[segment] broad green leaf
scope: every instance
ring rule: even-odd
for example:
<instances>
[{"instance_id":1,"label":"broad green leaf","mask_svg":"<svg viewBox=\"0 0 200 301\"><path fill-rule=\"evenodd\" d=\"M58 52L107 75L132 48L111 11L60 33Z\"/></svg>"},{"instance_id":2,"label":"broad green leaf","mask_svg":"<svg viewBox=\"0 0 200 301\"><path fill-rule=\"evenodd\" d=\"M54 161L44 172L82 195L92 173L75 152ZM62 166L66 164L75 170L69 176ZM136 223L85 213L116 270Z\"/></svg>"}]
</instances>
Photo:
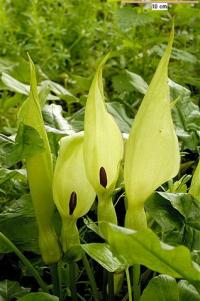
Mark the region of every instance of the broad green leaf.
<instances>
[{"instance_id":1,"label":"broad green leaf","mask_svg":"<svg viewBox=\"0 0 200 301\"><path fill-rule=\"evenodd\" d=\"M39 244L43 258L46 263L51 263L57 261L60 255L59 248L56 235L52 225L52 218L54 210L54 206L52 189L53 171L53 166L51 153L47 136L45 129L41 111L37 88L37 84L35 70L33 63L30 58L30 65L31 83L30 94L28 98L24 103L19 114L19 120L25 124L34 128L43 140L44 149L39 153L26 159L26 165L30 189L39 229Z\"/></svg>"},{"instance_id":2,"label":"broad green leaf","mask_svg":"<svg viewBox=\"0 0 200 301\"><path fill-rule=\"evenodd\" d=\"M165 275L161 275L152 279L151 279L148 285L144 290L142 295L140 299L140 301L180 301L179 296L178 286L175 279L171 277Z\"/></svg>"},{"instance_id":3,"label":"broad green leaf","mask_svg":"<svg viewBox=\"0 0 200 301\"><path fill-rule=\"evenodd\" d=\"M182 244L186 245L189 249L194 250L200 250L200 203L196 200L190 195L185 193L176 193L178 194L159 192L153 196L151 200L148 201L146 205L148 213L152 216L161 227L162 231L162 237L165 242L170 243L174 245L178 244Z\"/></svg>"},{"instance_id":4,"label":"broad green leaf","mask_svg":"<svg viewBox=\"0 0 200 301\"><path fill-rule=\"evenodd\" d=\"M74 80L73 87L74 85L73 90L76 94L86 92L89 90L91 83L91 78L84 77L79 75L72 75L74 74L71 75L73 82Z\"/></svg>"},{"instance_id":5,"label":"broad green leaf","mask_svg":"<svg viewBox=\"0 0 200 301\"><path fill-rule=\"evenodd\" d=\"M10 201L15 200L19 198L23 195L27 193L27 179L26 170L24 169L9 169L1 166L0 171L0 213L4 208L4 204L6 207L6 203Z\"/></svg>"},{"instance_id":6,"label":"broad green leaf","mask_svg":"<svg viewBox=\"0 0 200 301\"><path fill-rule=\"evenodd\" d=\"M184 278L190 281L200 281L200 267L196 263L192 262L190 253L188 249L184 246L173 247L162 242L159 239L153 231L149 229L144 230L140 231L136 231L116 226L116 225L105 223L103 223L105 237L111 247L111 249L116 256L126 265L141 264L154 271L168 275L177 278Z\"/></svg>"},{"instance_id":7,"label":"broad green leaf","mask_svg":"<svg viewBox=\"0 0 200 301\"><path fill-rule=\"evenodd\" d=\"M82 108L76 112L70 117L69 116L68 120L74 131L79 132L84 130L84 112L85 114L84 108Z\"/></svg>"},{"instance_id":8,"label":"broad green leaf","mask_svg":"<svg viewBox=\"0 0 200 301\"><path fill-rule=\"evenodd\" d=\"M141 76L135 73L125 70L126 71L122 73L122 72L118 75L113 77L112 80L114 88L117 92L128 92L137 91L143 94L145 94L147 91L148 85Z\"/></svg>"},{"instance_id":9,"label":"broad green leaf","mask_svg":"<svg viewBox=\"0 0 200 301\"><path fill-rule=\"evenodd\" d=\"M21 94L28 95L30 91L30 86L23 83L17 80L8 74L3 72L2 75L1 79L3 82L10 90Z\"/></svg>"},{"instance_id":10,"label":"broad green leaf","mask_svg":"<svg viewBox=\"0 0 200 301\"><path fill-rule=\"evenodd\" d=\"M153 22L154 18L154 15L147 14L143 14L139 13L133 8L129 6L125 7L123 7L118 10L117 11L115 16L121 30L125 32L126 32L136 26L143 26Z\"/></svg>"},{"instance_id":11,"label":"broad green leaf","mask_svg":"<svg viewBox=\"0 0 200 301\"><path fill-rule=\"evenodd\" d=\"M43 117L45 122L45 126L48 133L49 132L56 134L67 135L71 135L75 133L71 126L65 118L63 117L62 112L62 108L60 105L52 104L50 105L46 105L43 110Z\"/></svg>"},{"instance_id":12,"label":"broad green leaf","mask_svg":"<svg viewBox=\"0 0 200 301\"><path fill-rule=\"evenodd\" d=\"M59 105L53 104L49 104L51 105L46 105L43 109L43 116L45 124L46 131L47 131L52 153L57 157L58 152L59 148L59 142L60 138L66 135L71 135L75 133L74 129L72 127L67 120L63 117L62 112L62 107Z\"/></svg>"},{"instance_id":13,"label":"broad green leaf","mask_svg":"<svg viewBox=\"0 0 200 301\"><path fill-rule=\"evenodd\" d=\"M63 87L60 85L54 82L49 80L41 81L41 85L38 86L38 94L39 92L41 97L42 96L44 92L45 89L46 91L46 98L49 100L56 100L63 99L69 101L77 102L77 99L69 92ZM30 85L25 84L20 81L16 79L12 76L6 73L2 72L2 74L1 79L5 86L11 91L24 95L28 95L30 92ZM51 94L50 91L54 93L55 94ZM43 103L41 98L41 105Z\"/></svg>"},{"instance_id":14,"label":"broad green leaf","mask_svg":"<svg viewBox=\"0 0 200 301\"><path fill-rule=\"evenodd\" d=\"M26 125L21 122L18 129L17 135L14 141L7 137L3 135L0 135L0 145L1 147L0 152L2 160L3 163L7 166L11 166L20 161L23 159L33 156L44 150L43 141L40 137L36 129L30 126Z\"/></svg>"},{"instance_id":15,"label":"broad green leaf","mask_svg":"<svg viewBox=\"0 0 200 301\"><path fill-rule=\"evenodd\" d=\"M59 298L58 297L45 293L40 292L36 293L30 293L27 295L19 299L16 300L18 301L59 301Z\"/></svg>"},{"instance_id":16,"label":"broad green leaf","mask_svg":"<svg viewBox=\"0 0 200 301\"><path fill-rule=\"evenodd\" d=\"M81 245L85 252L96 261L104 268L108 271L111 272L119 272L124 270L125 269L125 265L115 256L113 254L108 244L102 243L92 243L88 244L83 244Z\"/></svg>"},{"instance_id":17,"label":"broad green leaf","mask_svg":"<svg viewBox=\"0 0 200 301\"><path fill-rule=\"evenodd\" d=\"M97 193L104 193L107 191L113 191L118 177L120 164L123 156L123 143L122 136L113 118L106 110L103 91L102 70L104 64L110 55L107 55L101 62L98 67L90 89L85 109L84 134L84 158L87 176L92 185ZM107 182L105 186L101 185L100 180L100 170L102 167L105 171Z\"/></svg>"},{"instance_id":18,"label":"broad green leaf","mask_svg":"<svg viewBox=\"0 0 200 301\"><path fill-rule=\"evenodd\" d=\"M24 169L12 169L0 168L0 185L8 181L11 181L12 178L16 180L17 180L17 179L23 183L26 183L26 173Z\"/></svg>"},{"instance_id":19,"label":"broad green leaf","mask_svg":"<svg viewBox=\"0 0 200 301\"><path fill-rule=\"evenodd\" d=\"M127 78L130 84L139 92L143 94L146 94L148 88L148 84L146 83L142 77L135 73L131 72L130 71L126 70Z\"/></svg>"},{"instance_id":20,"label":"broad green leaf","mask_svg":"<svg viewBox=\"0 0 200 301\"><path fill-rule=\"evenodd\" d=\"M66 251L75 245L79 244L79 237L76 225L77 219L87 213L91 207L95 199L96 194L93 188L87 179L83 157L83 133L80 133L73 136L62 138L60 142L60 148L55 168L53 183L53 190L54 200L62 219L62 230L61 237L63 250Z\"/></svg>"},{"instance_id":21,"label":"broad green leaf","mask_svg":"<svg viewBox=\"0 0 200 301\"><path fill-rule=\"evenodd\" d=\"M114 89L117 93L118 96L122 92L124 96L124 93L130 93L134 91L135 90L134 86L130 83L128 75L124 72L119 72L121 73L112 77L112 85Z\"/></svg>"},{"instance_id":22,"label":"broad green leaf","mask_svg":"<svg viewBox=\"0 0 200 301\"><path fill-rule=\"evenodd\" d=\"M128 208L126 216L126 226L132 228L139 229L146 226L145 215L143 209L144 204L148 197L162 184L176 175L179 170L180 160L179 147L172 120L170 108L169 88L167 83L168 77L168 64L172 47L173 39L173 32L172 30L168 46L159 64L149 87L135 118L126 146L124 169L125 188L128 201Z\"/></svg>"},{"instance_id":23,"label":"broad green leaf","mask_svg":"<svg viewBox=\"0 0 200 301\"><path fill-rule=\"evenodd\" d=\"M144 290L142 295L140 299L140 301L198 301L200 300L200 296L196 289L190 284L187 281L183 280L177 283L175 279L166 275L160 275L156 277L152 279L151 279L148 285Z\"/></svg>"},{"instance_id":24,"label":"broad green leaf","mask_svg":"<svg viewBox=\"0 0 200 301\"><path fill-rule=\"evenodd\" d=\"M172 109L172 115L176 128L176 132L182 143L182 149L186 149L195 150L198 146L199 142L200 128L200 111L197 105L193 103L191 96L191 92L186 88L176 83L169 79L170 92L172 100L177 100L176 105Z\"/></svg>"},{"instance_id":25,"label":"broad green leaf","mask_svg":"<svg viewBox=\"0 0 200 301\"><path fill-rule=\"evenodd\" d=\"M31 199L29 195L25 195L18 199L13 202L9 202L7 206L4 207L0 214L0 231L5 235L18 247L23 251L29 251L39 253L38 242L38 230L35 218L33 207L31 203ZM11 251L8 246L0 242L0 253L10 252Z\"/></svg>"},{"instance_id":26,"label":"broad green leaf","mask_svg":"<svg viewBox=\"0 0 200 301\"><path fill-rule=\"evenodd\" d=\"M184 218L173 206L170 202L167 197L168 193L164 194L156 193L146 202L145 206L146 210L150 216L154 219L159 226L157 230L158 233L164 242L165 242L172 245L183 244L188 241L186 240L184 235L185 233L184 229L188 226L185 223ZM174 196L177 197L176 193Z\"/></svg>"},{"instance_id":27,"label":"broad green leaf","mask_svg":"<svg viewBox=\"0 0 200 301\"><path fill-rule=\"evenodd\" d=\"M21 287L19 283L15 281L5 280L4 281L0 281L0 297L4 298L3 299L3 301L10 301L14 299L15 298L17 298L27 294L30 290L31 289L27 288Z\"/></svg>"},{"instance_id":28,"label":"broad green leaf","mask_svg":"<svg viewBox=\"0 0 200 301\"><path fill-rule=\"evenodd\" d=\"M173 47L172 53L171 56L173 59L181 61L188 62L192 64L196 64L198 61L197 57L196 56L192 54L187 51L179 49ZM165 48L166 46L161 44L160 46L154 46L150 51L151 55L152 53L156 53L161 56L162 56Z\"/></svg>"},{"instance_id":29,"label":"broad green leaf","mask_svg":"<svg viewBox=\"0 0 200 301\"><path fill-rule=\"evenodd\" d=\"M200 295L198 290L191 284L187 282L189 281L182 280L178 283L179 295L179 300L176 301L200 301Z\"/></svg>"},{"instance_id":30,"label":"broad green leaf","mask_svg":"<svg viewBox=\"0 0 200 301\"><path fill-rule=\"evenodd\" d=\"M127 115L123 105L121 103L117 102L109 102L108 104L107 102L107 107L108 111L114 118L121 131L124 133L129 133L132 123L132 119L130 119Z\"/></svg>"},{"instance_id":31,"label":"broad green leaf","mask_svg":"<svg viewBox=\"0 0 200 301\"><path fill-rule=\"evenodd\" d=\"M52 92L61 99L65 100L67 103L71 103L78 102L78 99L69 92L69 91L59 84L50 80L45 80L47 81L43 81L42 84L48 85L51 91Z\"/></svg>"}]
</instances>

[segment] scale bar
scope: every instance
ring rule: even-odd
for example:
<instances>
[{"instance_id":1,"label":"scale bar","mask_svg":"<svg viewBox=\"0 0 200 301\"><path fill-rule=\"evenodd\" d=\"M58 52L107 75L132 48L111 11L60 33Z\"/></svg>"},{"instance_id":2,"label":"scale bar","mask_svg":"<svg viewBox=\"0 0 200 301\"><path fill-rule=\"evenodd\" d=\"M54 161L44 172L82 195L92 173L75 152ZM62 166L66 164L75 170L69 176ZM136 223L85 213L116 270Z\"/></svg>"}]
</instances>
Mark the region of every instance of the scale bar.
<instances>
[{"instance_id":1,"label":"scale bar","mask_svg":"<svg viewBox=\"0 0 200 301\"><path fill-rule=\"evenodd\" d=\"M198 0L170 0L166 1L164 0L166 3L171 4L197 4L198 2ZM151 3L155 3L153 2L159 3L159 0L133 0L134 1L130 0L121 0L122 3L126 3L129 4L133 3L140 4ZM162 1L163 3L163 0Z\"/></svg>"}]
</instances>

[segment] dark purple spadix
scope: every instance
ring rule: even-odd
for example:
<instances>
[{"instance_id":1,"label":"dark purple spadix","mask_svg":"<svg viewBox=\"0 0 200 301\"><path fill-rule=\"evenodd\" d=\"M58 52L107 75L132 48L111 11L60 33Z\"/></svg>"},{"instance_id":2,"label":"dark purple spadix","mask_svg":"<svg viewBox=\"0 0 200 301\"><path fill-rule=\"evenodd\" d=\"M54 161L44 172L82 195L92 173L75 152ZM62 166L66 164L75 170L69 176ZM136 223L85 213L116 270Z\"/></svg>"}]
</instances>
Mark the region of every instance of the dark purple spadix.
<instances>
[{"instance_id":1,"label":"dark purple spadix","mask_svg":"<svg viewBox=\"0 0 200 301\"><path fill-rule=\"evenodd\" d=\"M69 206L69 214L72 215L76 207L77 201L77 196L76 192L72 192L70 197Z\"/></svg>"},{"instance_id":2,"label":"dark purple spadix","mask_svg":"<svg viewBox=\"0 0 200 301\"><path fill-rule=\"evenodd\" d=\"M107 184L107 175L105 170L104 167L101 167L99 171L100 184L105 188L106 188Z\"/></svg>"}]
</instances>

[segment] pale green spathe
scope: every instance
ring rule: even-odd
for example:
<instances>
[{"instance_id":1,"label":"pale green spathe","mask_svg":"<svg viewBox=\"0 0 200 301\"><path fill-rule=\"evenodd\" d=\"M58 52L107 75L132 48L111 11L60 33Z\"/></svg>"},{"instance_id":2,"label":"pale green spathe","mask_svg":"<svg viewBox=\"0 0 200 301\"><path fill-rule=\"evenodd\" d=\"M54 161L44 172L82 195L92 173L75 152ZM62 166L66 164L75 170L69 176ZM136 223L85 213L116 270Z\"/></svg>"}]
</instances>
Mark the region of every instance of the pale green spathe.
<instances>
[{"instance_id":1,"label":"pale green spathe","mask_svg":"<svg viewBox=\"0 0 200 301\"><path fill-rule=\"evenodd\" d=\"M43 141L44 146L44 150L26 159L26 166L30 191L37 221L39 230L39 243L43 260L47 263L57 262L60 257L60 252L56 235L52 223L52 219L54 211L54 206L52 189L53 171L53 166L50 148L42 116L38 94L35 70L34 65L29 57L31 78L30 93L28 98L22 106L19 115L19 121L36 129Z\"/></svg>"},{"instance_id":2,"label":"pale green spathe","mask_svg":"<svg viewBox=\"0 0 200 301\"><path fill-rule=\"evenodd\" d=\"M168 65L172 47L174 31L172 30L168 46L159 64L149 87L135 118L126 146L124 171L125 187L128 203L128 209L126 219L127 226L135 228L140 228L145 227L145 221L141 220L145 218L144 208L144 204L148 197L162 184L176 175L179 171L180 161L179 147L172 120L170 108L170 100L168 82ZM140 220L136 221L138 217L134 216L134 210L140 212Z\"/></svg>"},{"instance_id":3,"label":"pale green spathe","mask_svg":"<svg viewBox=\"0 0 200 301\"><path fill-rule=\"evenodd\" d=\"M86 175L83 157L83 132L75 135L62 138L60 142L60 147L54 173L53 186L53 190L54 200L62 219L62 223L61 238L62 248L64 252L75 246L80 244L79 235L76 223L77 219L87 213L91 207L95 199L96 194L93 188L89 182Z\"/></svg>"},{"instance_id":4,"label":"pale green spathe","mask_svg":"<svg viewBox=\"0 0 200 301\"><path fill-rule=\"evenodd\" d=\"M78 218L84 215L88 212L94 201L96 195L91 185L88 180L86 175L83 157L83 133L65 137L60 140L60 147L58 157L56 163L54 174L53 187L54 200L57 207L62 217L70 217L69 206L70 198L72 193L75 192L77 197L77 200L75 208L73 212L73 217L77 219Z\"/></svg>"},{"instance_id":5,"label":"pale green spathe","mask_svg":"<svg viewBox=\"0 0 200 301\"><path fill-rule=\"evenodd\" d=\"M85 134L84 135L84 159L86 168L86 172L89 180L98 195L107 191L113 191L118 177L120 164L123 156L123 141L121 133L112 116L107 112L104 100L102 77L102 68L109 56L109 53L101 62L98 67L90 89L86 105L84 127ZM104 188L100 183L100 177L99 175L101 166L105 169L107 180L107 184Z\"/></svg>"}]
</instances>

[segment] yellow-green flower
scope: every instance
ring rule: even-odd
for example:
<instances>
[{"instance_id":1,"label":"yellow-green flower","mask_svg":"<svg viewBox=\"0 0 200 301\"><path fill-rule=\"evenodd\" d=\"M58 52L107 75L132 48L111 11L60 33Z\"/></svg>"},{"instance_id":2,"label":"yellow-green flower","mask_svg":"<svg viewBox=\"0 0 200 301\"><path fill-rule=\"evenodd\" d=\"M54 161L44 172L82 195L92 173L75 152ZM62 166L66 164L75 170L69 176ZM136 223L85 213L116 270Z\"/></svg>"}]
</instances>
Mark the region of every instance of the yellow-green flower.
<instances>
[{"instance_id":1,"label":"yellow-green flower","mask_svg":"<svg viewBox=\"0 0 200 301\"><path fill-rule=\"evenodd\" d=\"M84 133L84 160L88 179L98 195L98 221L106 220L115 223L117 222L116 216L111 197L114 190L119 173L120 164L123 157L123 141L121 133L112 116L107 112L104 100L104 96L102 78L102 68L109 56L108 54L101 62L98 67L91 86L88 97L85 110Z\"/></svg>"},{"instance_id":2,"label":"yellow-green flower","mask_svg":"<svg viewBox=\"0 0 200 301\"><path fill-rule=\"evenodd\" d=\"M56 163L53 184L53 188L54 200L62 219L62 230L61 239L64 252L72 246L79 244L79 237L76 222L78 218L86 214L91 207L96 195L91 185L88 180L86 175L83 157L83 133L72 136L61 138L59 153Z\"/></svg>"},{"instance_id":3,"label":"yellow-green flower","mask_svg":"<svg viewBox=\"0 0 200 301\"><path fill-rule=\"evenodd\" d=\"M174 30L172 30L168 46L158 66L147 92L137 113L126 145L124 173L125 184L128 206L125 223L127 227L135 229L146 228L146 216L144 210L144 204L148 197L162 184L176 175L179 170L180 160L179 147L172 120L170 106L170 99L168 83L168 65L172 47Z\"/></svg>"},{"instance_id":4,"label":"yellow-green flower","mask_svg":"<svg viewBox=\"0 0 200 301\"><path fill-rule=\"evenodd\" d=\"M50 148L41 112L40 103L37 90L37 85L34 65L30 58L31 84L30 94L27 100L23 104L19 114L19 120L25 124L34 128L43 140L44 150L26 159L26 166L29 185L39 231L39 245L44 262L50 264L58 261L60 257L60 252L57 237L52 224L52 219L54 211L54 206L52 189L53 171L53 166Z\"/></svg>"}]
</instances>

